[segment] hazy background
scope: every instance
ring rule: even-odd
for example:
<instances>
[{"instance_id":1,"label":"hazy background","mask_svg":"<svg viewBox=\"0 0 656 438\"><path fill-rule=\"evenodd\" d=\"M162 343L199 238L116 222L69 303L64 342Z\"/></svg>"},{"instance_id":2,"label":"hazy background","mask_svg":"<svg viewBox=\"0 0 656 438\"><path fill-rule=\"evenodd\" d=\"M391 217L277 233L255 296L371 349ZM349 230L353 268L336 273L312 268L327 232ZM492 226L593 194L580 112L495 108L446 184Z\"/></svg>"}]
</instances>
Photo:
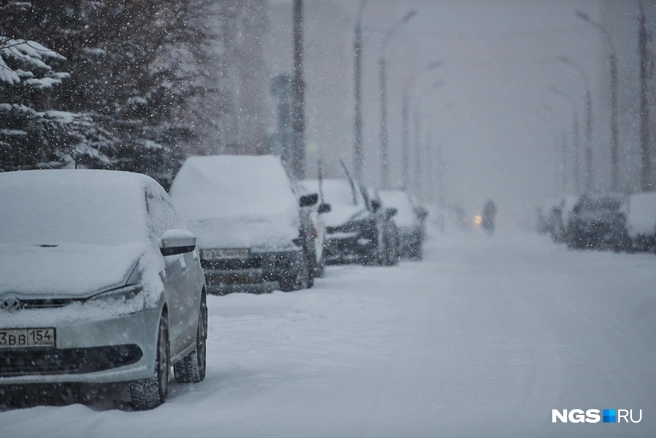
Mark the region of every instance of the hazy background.
<instances>
[{"instance_id":1,"label":"hazy background","mask_svg":"<svg viewBox=\"0 0 656 438\"><path fill-rule=\"evenodd\" d=\"M375 186L380 180L379 149L380 110L377 56L382 33L411 9L419 14L393 38L386 53L389 74L388 123L393 172L392 181L400 184L401 96L405 79L436 59L445 62L443 67L423 76L413 89L411 110L417 109L417 95L426 95L421 108L423 140L430 129L433 147L443 146L445 193L451 201L463 203L470 215L481 209L486 198L493 198L502 211L517 217L540 200L562 191L558 167L562 161L562 149L553 137L559 133L559 122L542 109L545 102L563 116L571 142L572 105L548 89L552 83L573 96L581 119L581 147L585 146L584 125L584 84L576 73L556 58L565 54L582 66L591 80L594 108L594 177L596 188L606 189L609 170L609 128L606 51L600 31L575 16L578 9L610 28L620 56L620 148L622 152L622 185L629 191L637 185L637 68L637 2L632 0L370 0L364 14L364 136L366 156L365 181ZM306 56L308 161L310 172L314 171L316 156L320 155L329 173L338 175L337 159L352 163L353 127L353 29L358 2L354 0L306 0L305 39ZM265 53L270 76L291 70L291 0L268 0L268 32ZM656 17L656 5L651 1L645 2L652 23ZM445 85L427 95L433 83L440 78ZM275 130L274 111L268 126Z\"/></svg>"}]
</instances>

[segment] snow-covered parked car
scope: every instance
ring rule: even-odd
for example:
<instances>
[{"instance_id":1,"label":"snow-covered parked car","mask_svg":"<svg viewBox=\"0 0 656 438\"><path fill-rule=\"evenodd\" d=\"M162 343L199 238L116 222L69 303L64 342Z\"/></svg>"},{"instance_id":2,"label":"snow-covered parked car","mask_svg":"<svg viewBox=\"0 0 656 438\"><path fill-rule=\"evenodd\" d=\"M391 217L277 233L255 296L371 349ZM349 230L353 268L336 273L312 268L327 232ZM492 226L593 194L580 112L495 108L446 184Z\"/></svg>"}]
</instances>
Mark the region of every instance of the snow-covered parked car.
<instances>
[{"instance_id":1,"label":"snow-covered parked car","mask_svg":"<svg viewBox=\"0 0 656 438\"><path fill-rule=\"evenodd\" d=\"M656 245L656 192L642 192L628 196L621 205L619 212L620 226L625 234L624 245L618 249L633 251L652 251Z\"/></svg>"},{"instance_id":2,"label":"snow-covered parked car","mask_svg":"<svg viewBox=\"0 0 656 438\"><path fill-rule=\"evenodd\" d=\"M318 194L303 194L292 184L278 156L239 156L219 155L214 156L195 156L187 159L175 178L170 191L171 200L181 213L188 226L196 234L201 252L201 261L209 288L215 290L231 284L256 284L266 282L278 282L281 290L292 291L311 287L313 282L314 244L310 219L304 208L317 204Z\"/></svg>"},{"instance_id":3,"label":"snow-covered parked car","mask_svg":"<svg viewBox=\"0 0 656 438\"><path fill-rule=\"evenodd\" d=\"M572 249L611 249L616 247L621 235L621 230L618 226L618 220L619 210L624 198L622 194L589 194L581 197L573 209L569 221L567 236L568 247Z\"/></svg>"},{"instance_id":4,"label":"snow-covered parked car","mask_svg":"<svg viewBox=\"0 0 656 438\"><path fill-rule=\"evenodd\" d=\"M425 220L428 214L426 210L422 207L415 205L412 199L407 192L400 190L381 190L380 195L384 207L394 207L398 213L393 217L398 229L400 245L400 252L401 256L417 260L422 259L422 248L425 236Z\"/></svg>"},{"instance_id":5,"label":"snow-covered parked car","mask_svg":"<svg viewBox=\"0 0 656 438\"><path fill-rule=\"evenodd\" d=\"M323 255L326 236L326 227L324 218L324 214L331 212L331 205L323 201L322 190L322 180L305 180L300 183L301 190L305 193L319 193L319 201L315 206L309 207L309 215L312 225L315 250L315 255L314 276L320 278L324 276L325 260Z\"/></svg>"},{"instance_id":6,"label":"snow-covered parked car","mask_svg":"<svg viewBox=\"0 0 656 438\"><path fill-rule=\"evenodd\" d=\"M395 209L384 210L379 200L365 198L361 189L352 179L325 179L322 184L323 194L325 201L330 203L332 208L330 213L325 214L326 230L327 234L324 252L324 257L327 263L356 263L386 265L392 265L398 262L398 244L389 240L393 235L388 227L394 226L392 218L396 213Z\"/></svg>"},{"instance_id":7,"label":"snow-covered parked car","mask_svg":"<svg viewBox=\"0 0 656 438\"><path fill-rule=\"evenodd\" d=\"M194 235L189 232L171 204L165 190L149 177L132 173L97 170L43 170L0 173L0 360L0 388L36 384L98 384L127 382L135 409L152 409L166 400L170 366L174 367L176 380L186 383L204 380L206 364L207 313L204 280Z\"/></svg>"}]
</instances>

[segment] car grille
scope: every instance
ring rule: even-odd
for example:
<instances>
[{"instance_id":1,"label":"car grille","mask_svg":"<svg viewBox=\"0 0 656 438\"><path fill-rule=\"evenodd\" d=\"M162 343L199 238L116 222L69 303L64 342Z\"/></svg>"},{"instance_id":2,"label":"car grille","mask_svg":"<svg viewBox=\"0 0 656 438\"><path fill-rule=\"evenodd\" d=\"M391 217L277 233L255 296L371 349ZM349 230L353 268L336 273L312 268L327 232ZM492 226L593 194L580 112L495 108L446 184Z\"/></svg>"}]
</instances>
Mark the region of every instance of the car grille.
<instances>
[{"instance_id":1,"label":"car grille","mask_svg":"<svg viewBox=\"0 0 656 438\"><path fill-rule=\"evenodd\" d=\"M31 375L81 374L102 371L139 362L143 355L141 349L136 345L129 345L65 349L40 348L18 349L8 349L0 350L0 377L10 377Z\"/></svg>"},{"instance_id":2,"label":"car grille","mask_svg":"<svg viewBox=\"0 0 656 438\"><path fill-rule=\"evenodd\" d=\"M262 258L257 256L246 259L229 259L209 260L201 259L201 265L203 269L208 270L228 271L233 270L258 269L262 268Z\"/></svg>"},{"instance_id":3,"label":"car grille","mask_svg":"<svg viewBox=\"0 0 656 438\"><path fill-rule=\"evenodd\" d=\"M81 299L36 299L34 300L21 300L21 309L29 309L52 308L57 308L66 306L73 303L85 301Z\"/></svg>"}]
</instances>

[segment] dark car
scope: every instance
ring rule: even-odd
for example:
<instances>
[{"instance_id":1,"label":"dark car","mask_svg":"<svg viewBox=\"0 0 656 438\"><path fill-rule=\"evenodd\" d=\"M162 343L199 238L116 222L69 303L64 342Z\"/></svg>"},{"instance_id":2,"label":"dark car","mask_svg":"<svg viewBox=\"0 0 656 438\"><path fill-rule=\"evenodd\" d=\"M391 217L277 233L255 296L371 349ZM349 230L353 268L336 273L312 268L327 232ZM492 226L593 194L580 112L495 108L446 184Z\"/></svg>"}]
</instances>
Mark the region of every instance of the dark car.
<instances>
[{"instance_id":1,"label":"dark car","mask_svg":"<svg viewBox=\"0 0 656 438\"><path fill-rule=\"evenodd\" d=\"M567 235L567 243L569 248L576 249L609 249L614 247L621 234L621 230L618 226L619 211L623 201L623 196L618 194L605 194L601 195L588 195L582 196L573 209L569 221Z\"/></svg>"},{"instance_id":2,"label":"dark car","mask_svg":"<svg viewBox=\"0 0 656 438\"><path fill-rule=\"evenodd\" d=\"M326 235L324 253L325 262L329 264L346 263L360 263L374 265L392 265L398 262L398 242L393 242L393 224L391 219L396 213L396 209L384 209L378 199L366 197L363 190L351 179L327 179L322 181L323 201L330 203L332 207L331 212L324 214L326 226Z\"/></svg>"},{"instance_id":3,"label":"dark car","mask_svg":"<svg viewBox=\"0 0 656 438\"><path fill-rule=\"evenodd\" d=\"M397 226L398 230L400 245L400 256L407 257L416 260L421 260L423 253L422 249L425 236L425 220L428 214L426 209L417 205L410 195L406 192L401 190L383 190L380 193L384 206L396 208L398 214L394 217L394 221Z\"/></svg>"}]
</instances>

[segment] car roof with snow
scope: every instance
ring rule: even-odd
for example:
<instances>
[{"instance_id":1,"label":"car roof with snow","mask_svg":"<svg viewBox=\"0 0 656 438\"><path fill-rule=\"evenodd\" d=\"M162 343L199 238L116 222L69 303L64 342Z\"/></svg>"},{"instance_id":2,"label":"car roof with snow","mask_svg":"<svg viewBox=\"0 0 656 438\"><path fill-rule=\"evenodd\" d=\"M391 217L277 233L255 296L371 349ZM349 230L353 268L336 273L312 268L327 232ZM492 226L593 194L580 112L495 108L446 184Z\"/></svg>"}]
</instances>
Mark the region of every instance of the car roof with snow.
<instances>
[{"instance_id":1,"label":"car roof with snow","mask_svg":"<svg viewBox=\"0 0 656 438\"><path fill-rule=\"evenodd\" d=\"M4 206L0 210L0 243L53 244L68 242L99 244L119 244L148 239L145 191L148 186L160 186L151 178L144 175L126 172L101 170L36 170L0 173L0 203Z\"/></svg>"}]
</instances>

